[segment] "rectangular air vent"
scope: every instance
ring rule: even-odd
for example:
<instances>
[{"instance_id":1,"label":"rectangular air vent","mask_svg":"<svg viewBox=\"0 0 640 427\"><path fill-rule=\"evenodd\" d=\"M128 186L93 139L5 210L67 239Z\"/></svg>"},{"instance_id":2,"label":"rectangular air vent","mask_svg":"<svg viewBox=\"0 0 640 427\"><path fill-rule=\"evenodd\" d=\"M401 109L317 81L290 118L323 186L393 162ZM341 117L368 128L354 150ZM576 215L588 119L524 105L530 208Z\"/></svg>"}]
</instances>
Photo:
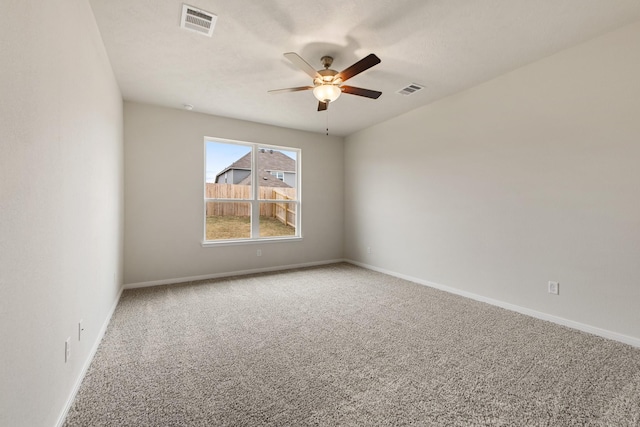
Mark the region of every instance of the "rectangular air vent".
<instances>
[{"instance_id":1,"label":"rectangular air vent","mask_svg":"<svg viewBox=\"0 0 640 427\"><path fill-rule=\"evenodd\" d=\"M185 4L183 6L181 20L181 28L197 32L210 37L212 36L213 30L217 19L217 15L193 7Z\"/></svg>"},{"instance_id":2,"label":"rectangular air vent","mask_svg":"<svg viewBox=\"0 0 640 427\"><path fill-rule=\"evenodd\" d=\"M396 93L407 96L411 95L420 90L424 88L424 86L414 83L412 83L397 91Z\"/></svg>"}]
</instances>

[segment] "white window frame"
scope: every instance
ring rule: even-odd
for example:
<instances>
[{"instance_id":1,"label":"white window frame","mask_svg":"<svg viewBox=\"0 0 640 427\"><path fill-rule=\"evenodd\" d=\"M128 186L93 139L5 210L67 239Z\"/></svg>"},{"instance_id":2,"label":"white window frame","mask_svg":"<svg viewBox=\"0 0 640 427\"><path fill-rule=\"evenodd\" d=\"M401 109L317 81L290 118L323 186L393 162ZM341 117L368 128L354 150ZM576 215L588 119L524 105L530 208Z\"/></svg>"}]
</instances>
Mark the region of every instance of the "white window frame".
<instances>
[{"instance_id":1,"label":"white window frame","mask_svg":"<svg viewBox=\"0 0 640 427\"><path fill-rule=\"evenodd\" d=\"M274 176L279 180L284 182L284 171L278 171L272 170L274 171L270 171L270 174Z\"/></svg>"},{"instance_id":2,"label":"white window frame","mask_svg":"<svg viewBox=\"0 0 640 427\"><path fill-rule=\"evenodd\" d=\"M207 176L206 171L206 164L207 142L217 142L251 147L251 199L203 198L203 239L201 243L203 247L212 247L228 245L253 244L274 241L280 242L287 241L297 241L302 240L302 223L301 219L302 203L301 178L302 172L302 152L300 148L226 139L214 137L205 137L203 145L204 168L203 193L206 197ZM286 202L296 205L295 236L259 237L259 231L260 203L269 203L282 202L282 200L272 199L259 199L259 179L257 171L258 150L262 148L296 152L296 200ZM251 237L238 239L206 240L206 206L208 202L229 202L233 203L240 202L251 204Z\"/></svg>"}]
</instances>

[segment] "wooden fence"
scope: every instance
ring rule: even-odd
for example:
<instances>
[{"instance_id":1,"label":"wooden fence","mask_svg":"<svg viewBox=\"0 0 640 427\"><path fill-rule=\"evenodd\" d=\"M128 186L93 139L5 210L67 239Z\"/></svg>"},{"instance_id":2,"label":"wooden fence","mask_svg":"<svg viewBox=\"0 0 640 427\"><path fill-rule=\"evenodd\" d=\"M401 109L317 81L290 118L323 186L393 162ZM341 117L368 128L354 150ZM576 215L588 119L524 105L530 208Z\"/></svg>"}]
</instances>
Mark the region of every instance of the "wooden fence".
<instances>
[{"instance_id":1,"label":"wooden fence","mask_svg":"<svg viewBox=\"0 0 640 427\"><path fill-rule=\"evenodd\" d=\"M284 203L270 203L269 204L273 211L273 216L283 223L283 224L295 227L295 223L296 221L295 217L296 211L295 213L296 204L292 203ZM280 189L275 189L274 187L273 192L274 199L283 200L292 200L292 197L280 191ZM262 214L262 206L261 208L261 216ZM295 193L295 189L293 189Z\"/></svg>"},{"instance_id":2,"label":"wooden fence","mask_svg":"<svg viewBox=\"0 0 640 427\"><path fill-rule=\"evenodd\" d=\"M274 217L284 224L295 227L296 219L296 203L284 202L285 200L295 200L296 194L296 188L280 187L259 187L259 197L262 201L263 199L282 200L283 202L269 202L265 201L260 203L260 217ZM215 199L247 199L251 198L251 187L246 185L222 184L206 183L206 198ZM206 202L206 216L250 216L251 206L249 202Z\"/></svg>"}]
</instances>

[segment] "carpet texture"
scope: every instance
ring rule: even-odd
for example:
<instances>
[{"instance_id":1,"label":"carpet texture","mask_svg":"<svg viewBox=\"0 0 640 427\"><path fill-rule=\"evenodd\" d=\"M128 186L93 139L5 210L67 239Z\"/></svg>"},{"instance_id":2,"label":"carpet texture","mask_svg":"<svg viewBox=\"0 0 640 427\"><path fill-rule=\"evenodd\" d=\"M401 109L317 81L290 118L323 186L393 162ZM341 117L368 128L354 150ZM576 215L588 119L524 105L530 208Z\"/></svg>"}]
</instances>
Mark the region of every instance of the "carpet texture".
<instances>
[{"instance_id":1,"label":"carpet texture","mask_svg":"<svg viewBox=\"0 0 640 427\"><path fill-rule=\"evenodd\" d=\"M387 426L392 425L453 426L640 426L640 350L632 347L347 264L336 265L125 291L67 418L65 426Z\"/></svg>"}]
</instances>

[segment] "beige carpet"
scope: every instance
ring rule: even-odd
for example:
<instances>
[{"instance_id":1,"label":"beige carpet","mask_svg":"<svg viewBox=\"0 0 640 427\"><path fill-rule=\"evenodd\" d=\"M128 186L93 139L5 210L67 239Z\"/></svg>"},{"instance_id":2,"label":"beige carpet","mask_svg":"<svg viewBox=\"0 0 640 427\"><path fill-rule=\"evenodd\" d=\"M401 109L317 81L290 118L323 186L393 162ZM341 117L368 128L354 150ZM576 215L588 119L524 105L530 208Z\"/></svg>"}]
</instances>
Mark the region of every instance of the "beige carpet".
<instances>
[{"instance_id":1,"label":"beige carpet","mask_svg":"<svg viewBox=\"0 0 640 427\"><path fill-rule=\"evenodd\" d=\"M308 425L375 426L401 425L434 426L640 426L640 350L621 344L346 264L125 291L67 418L66 426L304 426Z\"/></svg>"}]
</instances>

